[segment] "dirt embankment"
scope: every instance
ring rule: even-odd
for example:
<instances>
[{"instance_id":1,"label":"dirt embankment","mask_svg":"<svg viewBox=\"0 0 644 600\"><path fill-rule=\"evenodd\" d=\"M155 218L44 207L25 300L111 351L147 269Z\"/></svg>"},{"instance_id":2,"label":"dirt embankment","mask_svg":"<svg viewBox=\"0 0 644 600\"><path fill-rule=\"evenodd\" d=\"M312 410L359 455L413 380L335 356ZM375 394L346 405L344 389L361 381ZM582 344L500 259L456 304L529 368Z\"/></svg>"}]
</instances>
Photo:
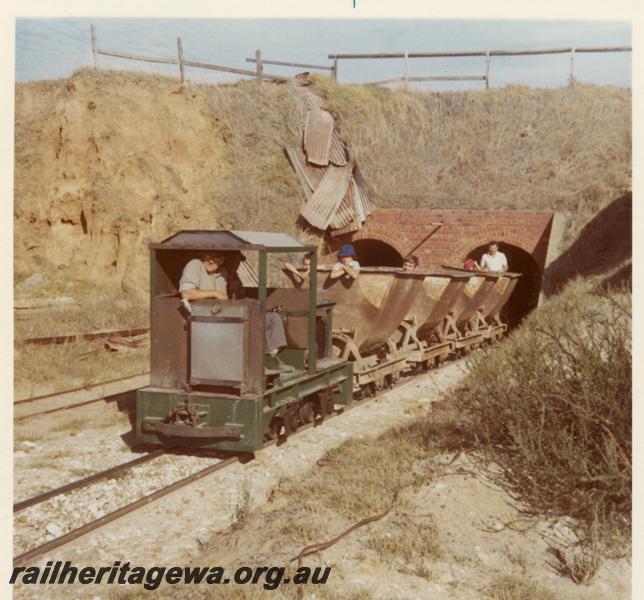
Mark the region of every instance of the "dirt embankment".
<instances>
[{"instance_id":1,"label":"dirt embankment","mask_svg":"<svg viewBox=\"0 0 644 600\"><path fill-rule=\"evenodd\" d=\"M295 223L303 196L282 149L298 141L302 122L289 85L266 85L259 91L252 81L230 86L191 86L182 91L176 80L145 74L83 70L66 79L16 85L15 161L15 271L17 284L34 273L45 273L57 293L74 286L107 284L119 294L147 290L147 241L162 239L180 229L227 227L296 232ZM342 123L343 134L359 161L378 206L425 206L561 210L569 214L573 231L631 186L630 90L584 86L569 89L535 90L513 87L493 91L438 94L371 89L364 86L343 86L318 78L316 84Z\"/></svg>"}]
</instances>

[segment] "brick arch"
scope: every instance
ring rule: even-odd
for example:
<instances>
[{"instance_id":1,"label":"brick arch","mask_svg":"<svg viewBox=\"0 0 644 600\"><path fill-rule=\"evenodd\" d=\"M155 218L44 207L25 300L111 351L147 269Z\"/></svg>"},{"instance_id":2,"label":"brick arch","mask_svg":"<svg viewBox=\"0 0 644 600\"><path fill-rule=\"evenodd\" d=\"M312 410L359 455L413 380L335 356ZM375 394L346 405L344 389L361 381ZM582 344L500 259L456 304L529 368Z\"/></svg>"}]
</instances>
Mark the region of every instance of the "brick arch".
<instances>
[{"instance_id":1,"label":"brick arch","mask_svg":"<svg viewBox=\"0 0 644 600\"><path fill-rule=\"evenodd\" d=\"M460 259L465 260L470 252L481 246L487 246L490 240L496 239L500 242L501 246L506 245L514 246L524 251L528 254L532 256L532 251L526 247L525 239L519 239L522 237L517 235L504 236L500 234L497 237L492 234L487 236L469 237L461 242L459 243L457 253Z\"/></svg>"},{"instance_id":2,"label":"brick arch","mask_svg":"<svg viewBox=\"0 0 644 600\"><path fill-rule=\"evenodd\" d=\"M392 238L390 233L386 232L382 232L372 229L367 232L360 231L352 236L352 241L361 241L376 240L387 244L396 250L401 256L405 256L410 247L403 247L400 242Z\"/></svg>"}]
</instances>

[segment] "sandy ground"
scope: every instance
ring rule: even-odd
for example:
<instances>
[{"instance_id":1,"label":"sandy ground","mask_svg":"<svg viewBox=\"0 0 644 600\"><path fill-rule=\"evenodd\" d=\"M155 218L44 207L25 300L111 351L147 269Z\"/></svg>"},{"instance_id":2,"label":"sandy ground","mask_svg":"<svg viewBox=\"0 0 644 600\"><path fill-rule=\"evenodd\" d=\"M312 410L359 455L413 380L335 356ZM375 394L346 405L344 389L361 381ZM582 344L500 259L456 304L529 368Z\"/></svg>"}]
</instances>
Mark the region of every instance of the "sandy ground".
<instances>
[{"instance_id":1,"label":"sandy ground","mask_svg":"<svg viewBox=\"0 0 644 600\"><path fill-rule=\"evenodd\" d=\"M494 484L493 472L468 455L440 455L430 459L441 474L420 487L401 492L401 503L382 520L359 529L328 550L304 559L305 566L332 565L333 575L327 587L307 590L304 597L365 598L480 598L503 577L517 577L539 590L550 590L558 598L630 598L630 565L626 560L605 562L590 586L578 586L558 573L550 548L570 536L565 524L518 520L523 532L504 526L518 518L520 509L508 494ZM279 487L284 478L306 478L320 458L349 439L371 439L396 426L408 423L427 412L443 391L462 378L462 365L454 364L445 369L416 378L376 400L289 439L286 444L259 452L253 461L232 466L66 546L39 560L69 560L78 565L111 565L116 560L139 565L286 565L306 544L295 535L284 537L277 534L300 523L319 529L319 541L330 539L352 524L339 515L315 526L315 515L307 511L306 503L283 495ZM135 476L96 484L91 502L85 491L69 504L84 507L82 512L65 508L65 502L48 505L36 519L34 531L53 522L64 529L74 524L73 513L84 518L90 507L99 512L128 498L132 500L156 484L206 464L190 457L170 457ZM119 435L127 432L127 423L119 422L89 432L79 439L77 454L89 468L98 466L98 454L104 457L102 469L114 458L128 459L127 448ZM379 548L408 528L435 535L438 551L402 558L394 552L384 556ZM39 479L60 485L72 458L68 439L48 437L40 452L61 452L59 478L45 472ZM118 591L106 586L68 586L48 591L48 597L112 598ZM24 482L31 479L25 455L17 459L17 488L24 494L34 490ZM42 597L43 589L17 585L15 598ZM19 545L29 545L26 526L18 521ZM159 589L160 594L195 593L194 585L191 590Z\"/></svg>"}]
</instances>

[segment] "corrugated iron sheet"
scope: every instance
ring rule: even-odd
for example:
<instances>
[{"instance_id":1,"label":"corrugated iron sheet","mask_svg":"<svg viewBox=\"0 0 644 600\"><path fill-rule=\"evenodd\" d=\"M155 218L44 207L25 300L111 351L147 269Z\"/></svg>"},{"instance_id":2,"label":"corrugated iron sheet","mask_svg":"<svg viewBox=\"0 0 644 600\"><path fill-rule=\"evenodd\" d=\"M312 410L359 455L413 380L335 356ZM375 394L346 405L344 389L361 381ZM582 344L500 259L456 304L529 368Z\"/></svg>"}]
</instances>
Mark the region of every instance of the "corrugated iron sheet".
<instances>
[{"instance_id":1,"label":"corrugated iron sheet","mask_svg":"<svg viewBox=\"0 0 644 600\"><path fill-rule=\"evenodd\" d=\"M375 207L369 193L365 182L357 165L356 165L353 173L357 188L358 197L358 201L364 213L365 219L374 211Z\"/></svg>"},{"instance_id":2,"label":"corrugated iron sheet","mask_svg":"<svg viewBox=\"0 0 644 600\"><path fill-rule=\"evenodd\" d=\"M326 171L326 167L317 167L307 164L305 155L301 149L297 148L291 148L286 150L287 154L301 185L307 201L308 202L312 199L313 193L318 186Z\"/></svg>"},{"instance_id":3,"label":"corrugated iron sheet","mask_svg":"<svg viewBox=\"0 0 644 600\"><path fill-rule=\"evenodd\" d=\"M333 229L339 229L343 227L350 227L351 232L360 228L361 223L364 219L360 220L356 212L354 203L355 197L354 187L355 183L353 179L352 179L347 189L347 191L343 199L335 213L330 223L330 227Z\"/></svg>"},{"instance_id":4,"label":"corrugated iron sheet","mask_svg":"<svg viewBox=\"0 0 644 600\"><path fill-rule=\"evenodd\" d=\"M322 167L318 167L307 164L306 157L300 148L291 148L286 150L287 154L292 165L303 185L306 185L305 192L307 199L311 196L306 192L314 191L318 186L324 175L326 168Z\"/></svg>"},{"instance_id":5,"label":"corrugated iron sheet","mask_svg":"<svg viewBox=\"0 0 644 600\"><path fill-rule=\"evenodd\" d=\"M320 183L311 198L302 211L301 214L310 224L322 230L326 229L333 218L336 211L344 199L351 180L352 170L352 166L348 165L344 167L337 167L333 165L329 165Z\"/></svg>"},{"instance_id":6,"label":"corrugated iron sheet","mask_svg":"<svg viewBox=\"0 0 644 600\"><path fill-rule=\"evenodd\" d=\"M320 166L325 166L329 164L329 156L334 128L334 121L332 115L326 111L317 109L309 111L306 118L304 136L304 149L309 163Z\"/></svg>"},{"instance_id":7,"label":"corrugated iron sheet","mask_svg":"<svg viewBox=\"0 0 644 600\"><path fill-rule=\"evenodd\" d=\"M252 266L246 260L240 263L237 273L244 287L258 287L259 284L258 275Z\"/></svg>"},{"instance_id":8,"label":"corrugated iron sheet","mask_svg":"<svg viewBox=\"0 0 644 600\"><path fill-rule=\"evenodd\" d=\"M315 110L313 109L323 110L323 100L308 88L304 87L298 87L297 90L299 92L305 106L309 110Z\"/></svg>"},{"instance_id":9,"label":"corrugated iron sheet","mask_svg":"<svg viewBox=\"0 0 644 600\"><path fill-rule=\"evenodd\" d=\"M334 127L329 155L329 159L331 163L337 166L343 166L347 164L345 144L341 141L340 134L336 126Z\"/></svg>"}]
</instances>

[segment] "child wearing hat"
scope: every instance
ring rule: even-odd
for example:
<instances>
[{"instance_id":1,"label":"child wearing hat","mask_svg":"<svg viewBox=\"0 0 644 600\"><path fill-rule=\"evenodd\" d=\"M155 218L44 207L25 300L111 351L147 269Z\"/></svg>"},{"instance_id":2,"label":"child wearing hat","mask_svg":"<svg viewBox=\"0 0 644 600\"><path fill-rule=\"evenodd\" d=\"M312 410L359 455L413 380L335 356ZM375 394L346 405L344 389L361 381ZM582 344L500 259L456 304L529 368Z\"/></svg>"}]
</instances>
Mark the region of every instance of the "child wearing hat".
<instances>
[{"instance_id":1,"label":"child wearing hat","mask_svg":"<svg viewBox=\"0 0 644 600\"><path fill-rule=\"evenodd\" d=\"M330 274L330 279L337 279L342 278L347 280L351 279L355 280L358 276L360 268L360 263L356 260L357 256L354 247L350 244L343 244L338 253L338 261Z\"/></svg>"}]
</instances>

